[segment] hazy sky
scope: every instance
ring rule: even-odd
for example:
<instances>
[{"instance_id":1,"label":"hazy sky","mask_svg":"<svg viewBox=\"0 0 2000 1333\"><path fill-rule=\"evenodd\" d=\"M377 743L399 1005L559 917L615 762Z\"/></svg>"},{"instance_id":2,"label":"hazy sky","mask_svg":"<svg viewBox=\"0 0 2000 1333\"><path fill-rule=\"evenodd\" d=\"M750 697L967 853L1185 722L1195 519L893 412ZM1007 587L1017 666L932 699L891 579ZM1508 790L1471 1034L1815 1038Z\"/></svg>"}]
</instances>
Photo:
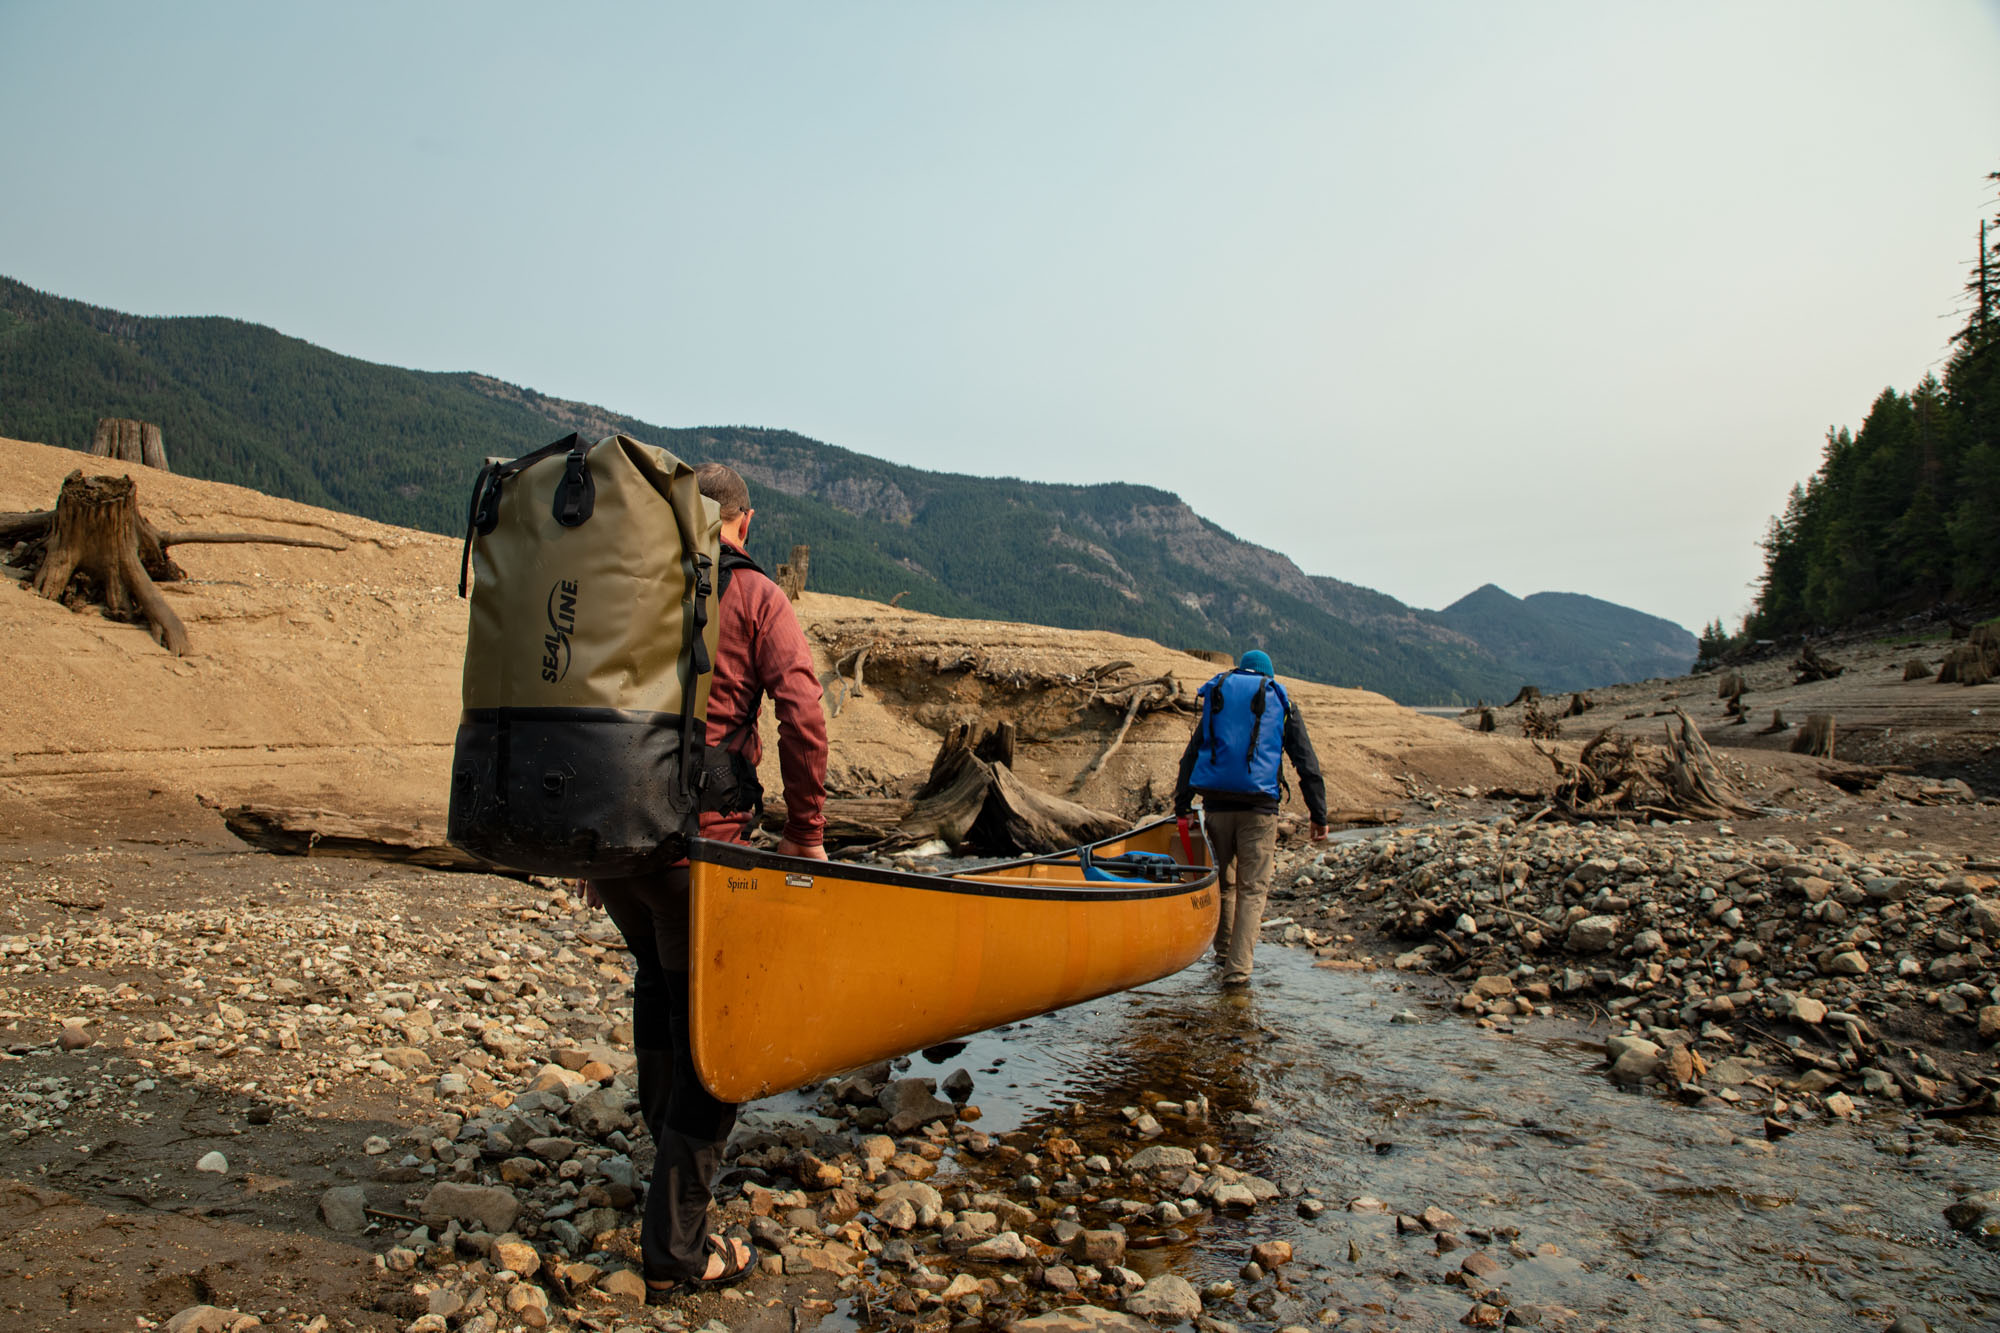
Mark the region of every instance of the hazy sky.
<instances>
[{"instance_id":1,"label":"hazy sky","mask_svg":"<svg viewBox=\"0 0 2000 1333\"><path fill-rule=\"evenodd\" d=\"M1940 365L2000 153L2000 3L1490 3L994 3L614 5L0 3L0 272L62 295L139 313L237 315L366 359L434 370L474 369L667 424L765 424L919 467L1070 482L1149 481L1305 567L1436 608L1480 584L1587 592L1695 625L1745 609L1765 519L1815 464L1828 425L1857 424L1875 394Z\"/></svg>"}]
</instances>

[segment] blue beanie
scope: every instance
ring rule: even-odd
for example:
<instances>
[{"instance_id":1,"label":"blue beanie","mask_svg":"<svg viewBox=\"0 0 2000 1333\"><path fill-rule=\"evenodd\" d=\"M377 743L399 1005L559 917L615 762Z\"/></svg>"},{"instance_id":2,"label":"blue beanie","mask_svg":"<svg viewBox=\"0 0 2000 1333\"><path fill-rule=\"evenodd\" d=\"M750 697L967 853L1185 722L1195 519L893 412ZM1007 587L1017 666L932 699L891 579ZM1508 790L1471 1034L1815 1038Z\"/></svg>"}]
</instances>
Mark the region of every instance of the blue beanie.
<instances>
[{"instance_id":1,"label":"blue beanie","mask_svg":"<svg viewBox=\"0 0 2000 1333\"><path fill-rule=\"evenodd\" d=\"M1253 649L1243 653L1239 660L1238 666L1267 676L1275 676L1271 660L1267 654L1261 650Z\"/></svg>"}]
</instances>

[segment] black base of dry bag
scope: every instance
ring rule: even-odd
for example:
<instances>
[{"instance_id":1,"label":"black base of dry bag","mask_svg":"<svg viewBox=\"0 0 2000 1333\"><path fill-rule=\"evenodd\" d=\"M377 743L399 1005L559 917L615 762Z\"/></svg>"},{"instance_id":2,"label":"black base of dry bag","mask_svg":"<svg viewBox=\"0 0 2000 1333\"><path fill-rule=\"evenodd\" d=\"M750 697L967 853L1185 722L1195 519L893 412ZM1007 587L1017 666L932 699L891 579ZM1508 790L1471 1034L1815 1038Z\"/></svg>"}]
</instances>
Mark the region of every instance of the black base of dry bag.
<instances>
[{"instance_id":1,"label":"black base of dry bag","mask_svg":"<svg viewBox=\"0 0 2000 1333\"><path fill-rule=\"evenodd\" d=\"M520 872L561 877L607 878L660 870L682 859L697 825L683 764L701 764L701 750L684 751L679 715L607 708L496 708L465 710L456 737L447 837L452 844L496 866Z\"/></svg>"}]
</instances>

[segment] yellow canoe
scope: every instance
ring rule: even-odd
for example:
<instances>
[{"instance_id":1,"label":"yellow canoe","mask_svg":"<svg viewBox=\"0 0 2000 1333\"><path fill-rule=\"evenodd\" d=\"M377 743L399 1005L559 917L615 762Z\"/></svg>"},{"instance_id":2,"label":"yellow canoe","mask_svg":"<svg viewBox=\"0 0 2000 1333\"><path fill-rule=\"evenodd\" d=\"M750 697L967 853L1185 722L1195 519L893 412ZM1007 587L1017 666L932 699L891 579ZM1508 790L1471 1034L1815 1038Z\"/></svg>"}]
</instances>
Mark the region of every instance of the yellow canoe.
<instances>
[{"instance_id":1,"label":"yellow canoe","mask_svg":"<svg viewBox=\"0 0 2000 1333\"><path fill-rule=\"evenodd\" d=\"M1184 846L1172 819L1162 819L1085 849L939 876L780 856L737 844L697 840L691 857L690 1022L694 1062L705 1086L724 1101L746 1102L934 1044L1139 985L1179 971L1200 957L1214 938L1218 909L1212 856L1197 823ZM1135 851L1172 863L1151 868L1156 880L1107 861ZM1086 864L1117 879L1087 878Z\"/></svg>"}]
</instances>

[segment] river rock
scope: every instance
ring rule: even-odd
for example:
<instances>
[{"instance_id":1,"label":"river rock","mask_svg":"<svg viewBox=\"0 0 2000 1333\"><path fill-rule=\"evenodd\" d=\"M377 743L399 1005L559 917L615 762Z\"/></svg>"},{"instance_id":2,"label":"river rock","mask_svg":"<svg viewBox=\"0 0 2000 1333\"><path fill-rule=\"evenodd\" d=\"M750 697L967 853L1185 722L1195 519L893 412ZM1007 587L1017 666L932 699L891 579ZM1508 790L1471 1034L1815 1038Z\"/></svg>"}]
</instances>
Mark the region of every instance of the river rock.
<instances>
[{"instance_id":1,"label":"river rock","mask_svg":"<svg viewBox=\"0 0 2000 1333\"><path fill-rule=\"evenodd\" d=\"M874 1197L878 1210L881 1206L901 1200L906 1201L915 1207L920 1213L927 1208L934 1213L943 1208L943 1197L936 1188L918 1181L902 1181L878 1189Z\"/></svg>"},{"instance_id":2,"label":"river rock","mask_svg":"<svg viewBox=\"0 0 2000 1333\"><path fill-rule=\"evenodd\" d=\"M1977 1021L1977 1030L1980 1041L1993 1041L2000 1040L2000 1005L1986 1005L1979 1010Z\"/></svg>"},{"instance_id":3,"label":"river rock","mask_svg":"<svg viewBox=\"0 0 2000 1333\"><path fill-rule=\"evenodd\" d=\"M540 1255L533 1246L519 1241L500 1241L493 1246L490 1257L496 1268L502 1271L511 1272L522 1278L532 1277L541 1267Z\"/></svg>"},{"instance_id":4,"label":"river rock","mask_svg":"<svg viewBox=\"0 0 2000 1333\"><path fill-rule=\"evenodd\" d=\"M522 1206L513 1190L498 1186L478 1186L447 1182L433 1187L425 1197L418 1211L426 1218L454 1219L495 1235L511 1230Z\"/></svg>"},{"instance_id":5,"label":"river rock","mask_svg":"<svg viewBox=\"0 0 2000 1333\"><path fill-rule=\"evenodd\" d=\"M1825 969L1830 975L1852 976L1866 974L1869 970L1869 965L1862 954L1855 950L1847 950L1835 954L1828 962Z\"/></svg>"},{"instance_id":6,"label":"river rock","mask_svg":"<svg viewBox=\"0 0 2000 1333\"><path fill-rule=\"evenodd\" d=\"M1513 995L1515 988L1514 983L1507 975L1482 975L1472 982L1469 993L1481 1000L1488 1000Z\"/></svg>"},{"instance_id":7,"label":"river rock","mask_svg":"<svg viewBox=\"0 0 2000 1333\"><path fill-rule=\"evenodd\" d=\"M932 1082L927 1079L902 1079L890 1083L881 1089L877 1097L877 1104L889 1117L883 1129L892 1136L905 1135L933 1122L955 1120L958 1110L951 1103L936 1096Z\"/></svg>"},{"instance_id":8,"label":"river rock","mask_svg":"<svg viewBox=\"0 0 2000 1333\"><path fill-rule=\"evenodd\" d=\"M582 1096L569 1110L570 1124L592 1139L603 1139L615 1132L629 1131L637 1126L637 1119L631 1112L637 1103L629 1093L614 1085L594 1090Z\"/></svg>"},{"instance_id":9,"label":"river rock","mask_svg":"<svg viewBox=\"0 0 2000 1333\"><path fill-rule=\"evenodd\" d=\"M367 1195L364 1188L356 1186L330 1188L320 1198L319 1209L322 1219L329 1228L342 1234L357 1235L365 1231L369 1222L366 1215Z\"/></svg>"},{"instance_id":10,"label":"river rock","mask_svg":"<svg viewBox=\"0 0 2000 1333\"><path fill-rule=\"evenodd\" d=\"M1147 1318L1174 1320L1191 1320L1201 1315L1202 1307L1200 1293L1186 1280L1171 1273L1153 1278L1122 1302L1125 1312Z\"/></svg>"},{"instance_id":11,"label":"river rock","mask_svg":"<svg viewBox=\"0 0 2000 1333\"><path fill-rule=\"evenodd\" d=\"M1949 1225L1959 1232L1991 1237L2000 1235L2000 1189L1967 1195L1957 1202L1945 1208L1944 1215Z\"/></svg>"},{"instance_id":12,"label":"river rock","mask_svg":"<svg viewBox=\"0 0 2000 1333\"><path fill-rule=\"evenodd\" d=\"M633 1308L644 1306L647 1296L647 1289L641 1274L630 1270L620 1270L605 1275L597 1282L597 1288L615 1303Z\"/></svg>"},{"instance_id":13,"label":"river rock","mask_svg":"<svg viewBox=\"0 0 2000 1333\"><path fill-rule=\"evenodd\" d=\"M1166 1145L1150 1145L1134 1153L1125 1163L1126 1169L1136 1171L1188 1170L1196 1164L1197 1159L1193 1151L1182 1147Z\"/></svg>"},{"instance_id":14,"label":"river rock","mask_svg":"<svg viewBox=\"0 0 2000 1333\"><path fill-rule=\"evenodd\" d=\"M162 1333L242 1333L264 1327L257 1318L232 1308L228 1309L203 1304L183 1309L165 1322Z\"/></svg>"},{"instance_id":15,"label":"river rock","mask_svg":"<svg viewBox=\"0 0 2000 1333\"><path fill-rule=\"evenodd\" d=\"M195 1169L200 1172L226 1175L229 1170L228 1159L221 1151L210 1151L198 1159Z\"/></svg>"},{"instance_id":16,"label":"river rock","mask_svg":"<svg viewBox=\"0 0 2000 1333\"><path fill-rule=\"evenodd\" d=\"M1566 937L1566 945L1573 953L1598 953L1610 949L1615 940L1619 924L1618 918L1612 916L1596 915L1582 918L1571 927Z\"/></svg>"},{"instance_id":17,"label":"river rock","mask_svg":"<svg viewBox=\"0 0 2000 1333\"><path fill-rule=\"evenodd\" d=\"M974 1079L965 1069L959 1068L948 1074L941 1084L941 1089L953 1103L962 1105L968 1099L974 1088Z\"/></svg>"},{"instance_id":18,"label":"river rock","mask_svg":"<svg viewBox=\"0 0 2000 1333\"><path fill-rule=\"evenodd\" d=\"M1097 1306L1080 1305L1066 1307L1007 1324L1007 1333L1158 1333L1153 1326L1141 1319Z\"/></svg>"},{"instance_id":19,"label":"river rock","mask_svg":"<svg viewBox=\"0 0 2000 1333\"><path fill-rule=\"evenodd\" d=\"M1124 1256L1127 1239L1125 1232L1107 1229L1101 1230L1085 1229L1074 1236L1068 1244L1068 1254L1076 1261L1101 1267L1117 1263Z\"/></svg>"},{"instance_id":20,"label":"river rock","mask_svg":"<svg viewBox=\"0 0 2000 1333\"><path fill-rule=\"evenodd\" d=\"M1290 1262L1293 1256L1292 1248L1289 1242L1280 1240L1259 1243L1253 1246L1251 1252L1251 1261L1266 1271L1272 1271Z\"/></svg>"},{"instance_id":21,"label":"river rock","mask_svg":"<svg viewBox=\"0 0 2000 1333\"><path fill-rule=\"evenodd\" d=\"M1828 1008L1822 1001L1802 995L1787 995L1784 999L1785 1016L1799 1022L1815 1025L1822 1023L1827 1016Z\"/></svg>"},{"instance_id":22,"label":"river rock","mask_svg":"<svg viewBox=\"0 0 2000 1333\"><path fill-rule=\"evenodd\" d=\"M1005 1231L998 1235L974 1245L966 1251L966 1257L979 1262L998 1262L1015 1263L1024 1261L1032 1257L1031 1251L1018 1234L1012 1231Z\"/></svg>"}]
</instances>

